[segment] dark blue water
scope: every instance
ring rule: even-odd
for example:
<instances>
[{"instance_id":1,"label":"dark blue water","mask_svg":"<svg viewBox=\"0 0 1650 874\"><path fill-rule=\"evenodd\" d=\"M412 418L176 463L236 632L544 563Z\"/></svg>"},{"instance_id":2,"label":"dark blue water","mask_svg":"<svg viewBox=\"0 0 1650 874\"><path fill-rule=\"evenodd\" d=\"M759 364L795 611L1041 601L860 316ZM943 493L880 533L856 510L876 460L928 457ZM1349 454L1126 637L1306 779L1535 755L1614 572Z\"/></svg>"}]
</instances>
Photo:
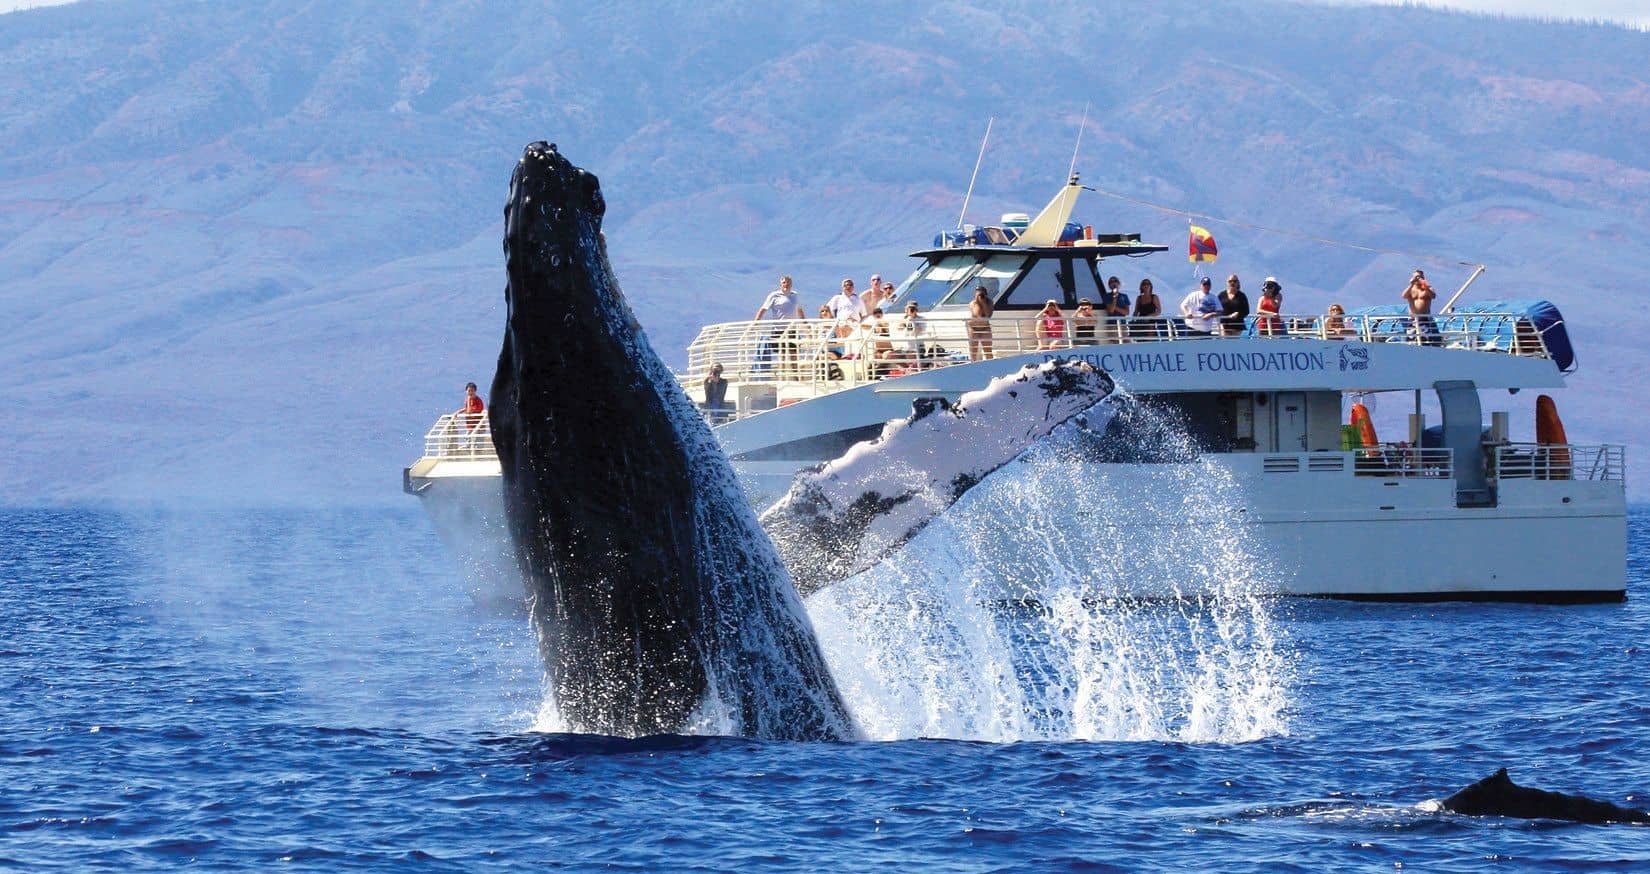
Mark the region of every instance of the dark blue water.
<instances>
[{"instance_id":1,"label":"dark blue water","mask_svg":"<svg viewBox=\"0 0 1650 874\"><path fill-rule=\"evenodd\" d=\"M1650 807L1650 649L1650 514L1636 512L1630 525L1630 602L1613 606L1383 605L1289 602L1281 622L1296 672L1288 734L1239 745L1092 742L993 744L932 740L812 746L705 737L624 740L529 733L540 699L536 650L523 618L473 606L423 517L406 511L147 514L49 511L0 512L0 868L271 867L324 870L395 867L411 861L426 869L589 867L628 869L865 868L1150 870L1208 865L1277 869L1643 869L1650 865L1650 829L1465 818L1416 808L1506 764L1520 782Z\"/></svg>"}]
</instances>

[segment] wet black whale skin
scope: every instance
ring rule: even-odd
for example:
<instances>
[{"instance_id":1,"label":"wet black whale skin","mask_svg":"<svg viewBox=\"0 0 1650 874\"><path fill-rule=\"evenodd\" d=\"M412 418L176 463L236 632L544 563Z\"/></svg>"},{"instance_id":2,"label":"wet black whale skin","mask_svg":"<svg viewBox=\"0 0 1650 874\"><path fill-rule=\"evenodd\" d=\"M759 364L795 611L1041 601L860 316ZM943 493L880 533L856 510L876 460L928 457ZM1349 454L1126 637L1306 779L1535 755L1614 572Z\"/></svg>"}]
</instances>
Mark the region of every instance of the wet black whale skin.
<instances>
[{"instance_id":1,"label":"wet black whale skin","mask_svg":"<svg viewBox=\"0 0 1650 874\"><path fill-rule=\"evenodd\" d=\"M1650 824L1650 813L1586 797L1519 786L1511 781L1506 769L1502 769L1443 800L1441 806L1454 812L1470 815L1562 820L1593 824L1620 823Z\"/></svg>"},{"instance_id":2,"label":"wet black whale skin","mask_svg":"<svg viewBox=\"0 0 1650 874\"><path fill-rule=\"evenodd\" d=\"M853 728L791 582L735 485L732 472L705 425L640 333L613 277L600 233L604 202L596 176L574 166L549 143L529 144L513 175L505 213L508 319L488 412L503 475L507 518L529 592L532 613L559 714L574 731L628 736L680 732L713 686L740 719L742 733L766 738L831 739L852 735Z\"/></svg>"}]
</instances>

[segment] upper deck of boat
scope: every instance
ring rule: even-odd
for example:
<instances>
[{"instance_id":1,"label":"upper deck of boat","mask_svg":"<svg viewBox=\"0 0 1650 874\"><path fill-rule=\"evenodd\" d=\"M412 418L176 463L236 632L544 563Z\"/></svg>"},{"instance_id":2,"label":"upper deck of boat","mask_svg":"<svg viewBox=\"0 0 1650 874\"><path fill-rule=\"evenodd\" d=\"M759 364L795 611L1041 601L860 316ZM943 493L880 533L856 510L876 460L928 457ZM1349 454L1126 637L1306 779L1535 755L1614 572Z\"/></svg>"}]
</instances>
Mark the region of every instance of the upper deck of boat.
<instances>
[{"instance_id":1,"label":"upper deck of boat","mask_svg":"<svg viewBox=\"0 0 1650 874\"><path fill-rule=\"evenodd\" d=\"M1524 315L1467 313L1432 316L1427 324L1406 315L1290 315L1247 318L1241 331L1210 334L1191 331L1181 319L1097 318L1090 323L1066 313L1055 325L1033 314L1018 313L979 320L944 310L923 316L920 332L902 331L899 318L885 318L886 330L866 319L847 337L838 337L832 320L740 321L706 325L689 346L682 384L696 399L703 400L702 385L712 366L719 365L730 389L726 408L709 411L717 424L875 383L894 391L894 381L921 374L923 384L956 386L1004 371L1004 366L971 367L969 376L940 372L988 362L1013 368L1052 357L1078 357L1106 370L1132 391L1176 391L1313 388L1358 391L1429 389L1442 380L1465 379L1482 388L1562 387L1562 374L1542 334Z\"/></svg>"}]
</instances>

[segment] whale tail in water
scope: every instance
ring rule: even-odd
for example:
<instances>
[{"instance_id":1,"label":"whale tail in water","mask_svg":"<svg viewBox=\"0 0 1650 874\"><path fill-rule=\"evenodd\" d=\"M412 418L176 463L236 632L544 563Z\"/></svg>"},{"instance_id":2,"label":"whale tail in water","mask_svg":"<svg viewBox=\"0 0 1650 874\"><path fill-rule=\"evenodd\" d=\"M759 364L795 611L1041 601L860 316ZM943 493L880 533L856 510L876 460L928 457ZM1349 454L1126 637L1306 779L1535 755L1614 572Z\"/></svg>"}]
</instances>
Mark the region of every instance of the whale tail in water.
<instances>
[{"instance_id":1,"label":"whale tail in water","mask_svg":"<svg viewBox=\"0 0 1650 874\"><path fill-rule=\"evenodd\" d=\"M702 720L720 721L710 728L775 739L842 739L856 733L789 575L750 508L718 443L638 326L611 272L600 231L604 205L597 180L541 141L528 146L514 172L505 213L508 320L488 413L503 474L506 511L557 709L573 731L632 736L686 731Z\"/></svg>"},{"instance_id":2,"label":"whale tail in water","mask_svg":"<svg viewBox=\"0 0 1650 874\"><path fill-rule=\"evenodd\" d=\"M1618 823L1650 824L1650 812L1626 807L1585 797L1524 787L1512 782L1505 767L1493 774L1468 786L1438 803L1444 809L1467 815L1563 820L1595 824Z\"/></svg>"},{"instance_id":3,"label":"whale tail in water","mask_svg":"<svg viewBox=\"0 0 1650 874\"><path fill-rule=\"evenodd\" d=\"M787 494L761 514L761 519L803 595L870 568L903 545L986 476L1016 458L1067 421L1082 418L1086 427L1100 432L1116 409L1103 402L1116 398L1114 381L1105 373L1083 362L1057 360L997 378L980 390L962 395L954 405L943 399L919 398L907 418L890 422L877 439L857 444L841 457L821 467L799 473Z\"/></svg>"}]
</instances>

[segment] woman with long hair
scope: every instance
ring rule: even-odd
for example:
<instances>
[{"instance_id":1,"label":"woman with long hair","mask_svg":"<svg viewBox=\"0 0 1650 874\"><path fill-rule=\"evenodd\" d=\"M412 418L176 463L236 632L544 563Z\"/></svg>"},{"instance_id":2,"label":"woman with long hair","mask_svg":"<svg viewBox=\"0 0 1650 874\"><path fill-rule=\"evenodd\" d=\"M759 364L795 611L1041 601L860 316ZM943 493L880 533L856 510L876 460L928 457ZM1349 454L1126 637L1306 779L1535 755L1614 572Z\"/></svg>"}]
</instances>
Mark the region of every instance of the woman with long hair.
<instances>
[{"instance_id":1,"label":"woman with long hair","mask_svg":"<svg viewBox=\"0 0 1650 874\"><path fill-rule=\"evenodd\" d=\"M1164 336L1161 298L1155 294L1151 280L1142 278L1134 303L1133 314L1134 320L1130 325L1130 335L1133 339L1142 340L1158 339Z\"/></svg>"},{"instance_id":2,"label":"woman with long hair","mask_svg":"<svg viewBox=\"0 0 1650 874\"><path fill-rule=\"evenodd\" d=\"M1256 326L1258 335L1273 336L1284 333L1280 315L1282 303L1281 286L1274 277L1267 277L1263 282L1261 298L1256 307Z\"/></svg>"}]
</instances>

